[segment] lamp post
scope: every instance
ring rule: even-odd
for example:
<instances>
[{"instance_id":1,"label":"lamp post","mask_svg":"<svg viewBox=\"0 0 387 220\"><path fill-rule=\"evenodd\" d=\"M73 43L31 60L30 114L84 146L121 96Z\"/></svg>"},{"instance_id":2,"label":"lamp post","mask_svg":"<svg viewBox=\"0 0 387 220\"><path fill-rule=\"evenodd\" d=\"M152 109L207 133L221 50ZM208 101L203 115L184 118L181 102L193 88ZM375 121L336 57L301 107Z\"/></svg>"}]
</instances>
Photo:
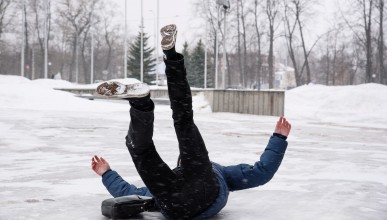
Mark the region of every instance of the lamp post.
<instances>
[{"instance_id":1,"label":"lamp post","mask_svg":"<svg viewBox=\"0 0 387 220\"><path fill-rule=\"evenodd\" d=\"M51 69L51 67L52 63L50 62L48 62L48 73L50 76L50 78L53 78L51 74L50 75Z\"/></svg>"},{"instance_id":2,"label":"lamp post","mask_svg":"<svg viewBox=\"0 0 387 220\"><path fill-rule=\"evenodd\" d=\"M207 55L208 45L208 22L206 18L205 23L206 21L205 32L205 50L204 67L204 87L206 90L207 86L207 59L208 53Z\"/></svg>"},{"instance_id":3,"label":"lamp post","mask_svg":"<svg viewBox=\"0 0 387 220\"><path fill-rule=\"evenodd\" d=\"M22 12L22 36L21 53L21 76L24 77L25 67L25 35L25 19L26 21L25 14L25 1L23 1Z\"/></svg>"},{"instance_id":4,"label":"lamp post","mask_svg":"<svg viewBox=\"0 0 387 220\"><path fill-rule=\"evenodd\" d=\"M91 55L90 72L90 84L93 84L94 78L94 29L92 29L91 34Z\"/></svg>"},{"instance_id":5,"label":"lamp post","mask_svg":"<svg viewBox=\"0 0 387 220\"><path fill-rule=\"evenodd\" d=\"M224 21L223 44L223 52L222 71L222 88L225 89L226 87L225 83L226 71L226 61L226 39L226 24L227 16L226 18L227 10L231 9L230 8L230 5L229 0L217 0L217 5L222 6L224 10ZM217 74L217 71L216 72ZM217 81L217 78L216 79Z\"/></svg>"},{"instance_id":6,"label":"lamp post","mask_svg":"<svg viewBox=\"0 0 387 220\"><path fill-rule=\"evenodd\" d=\"M125 1L125 23L124 40L124 78L127 78L127 58L128 60L127 55L127 0L123 0Z\"/></svg>"},{"instance_id":7,"label":"lamp post","mask_svg":"<svg viewBox=\"0 0 387 220\"><path fill-rule=\"evenodd\" d=\"M215 89L219 88L218 87L218 55L219 57L218 53L219 41L218 37L219 23L219 5L217 0L217 18L216 27L215 36L216 41L215 52L215 80L214 78L215 84Z\"/></svg>"},{"instance_id":8,"label":"lamp post","mask_svg":"<svg viewBox=\"0 0 387 220\"><path fill-rule=\"evenodd\" d=\"M44 3L45 14L44 29L44 76L46 80L48 77L48 69L47 65L48 61L48 26L48 0L45 0Z\"/></svg>"},{"instance_id":9,"label":"lamp post","mask_svg":"<svg viewBox=\"0 0 387 220\"><path fill-rule=\"evenodd\" d=\"M141 52L140 50L141 56L141 70L140 68L141 74L141 82L143 82L144 66L144 53L143 49L144 50L143 46L144 42L144 28L143 11L143 0L141 0L141 27L140 25L141 33L141 43L140 48Z\"/></svg>"},{"instance_id":10,"label":"lamp post","mask_svg":"<svg viewBox=\"0 0 387 220\"><path fill-rule=\"evenodd\" d=\"M159 0L157 0L157 14L156 35L155 33L156 37L156 46L155 44L156 49L156 66L158 63L159 49L158 42L159 44L159 34L157 32L159 29ZM156 67L156 85L159 85L158 71L157 66Z\"/></svg>"},{"instance_id":11,"label":"lamp post","mask_svg":"<svg viewBox=\"0 0 387 220\"><path fill-rule=\"evenodd\" d=\"M153 10L149 10L149 12L151 12L153 16L154 20L154 37L153 35L154 41L154 45L155 49L158 48L157 45L156 34L157 36L156 25L156 17ZM158 50L155 50L154 52L154 56L156 64L155 74L156 76L156 85L158 85L158 71L157 67L158 61L157 56L158 58Z\"/></svg>"}]
</instances>

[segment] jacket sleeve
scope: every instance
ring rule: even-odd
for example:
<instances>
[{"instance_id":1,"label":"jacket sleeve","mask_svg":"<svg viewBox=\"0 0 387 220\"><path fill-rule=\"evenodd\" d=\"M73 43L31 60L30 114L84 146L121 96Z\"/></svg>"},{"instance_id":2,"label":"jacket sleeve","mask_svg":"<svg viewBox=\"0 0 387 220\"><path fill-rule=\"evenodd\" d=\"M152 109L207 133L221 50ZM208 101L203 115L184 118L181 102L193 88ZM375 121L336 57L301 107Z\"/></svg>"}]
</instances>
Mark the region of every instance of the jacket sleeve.
<instances>
[{"instance_id":1,"label":"jacket sleeve","mask_svg":"<svg viewBox=\"0 0 387 220\"><path fill-rule=\"evenodd\" d=\"M113 197L118 197L132 195L147 196L151 196L149 190L145 187L138 188L122 179L122 178L116 171L110 170L105 173L104 173L102 177L102 181L104 185L109 192Z\"/></svg>"},{"instance_id":2,"label":"jacket sleeve","mask_svg":"<svg viewBox=\"0 0 387 220\"><path fill-rule=\"evenodd\" d=\"M224 173L226 181L230 191L241 190L256 187L264 184L270 181L278 169L281 163L285 153L287 146L287 141L272 135L267 146L260 158L260 161L257 161L254 165L242 164L232 166L228 166L224 167Z\"/></svg>"}]
</instances>

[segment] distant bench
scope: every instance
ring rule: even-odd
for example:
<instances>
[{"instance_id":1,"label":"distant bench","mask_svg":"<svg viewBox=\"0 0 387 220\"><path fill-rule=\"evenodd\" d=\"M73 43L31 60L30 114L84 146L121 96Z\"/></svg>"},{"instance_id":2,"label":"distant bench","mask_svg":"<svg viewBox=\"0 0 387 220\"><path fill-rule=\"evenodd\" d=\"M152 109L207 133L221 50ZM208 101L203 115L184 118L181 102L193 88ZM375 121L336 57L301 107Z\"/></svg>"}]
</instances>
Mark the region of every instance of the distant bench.
<instances>
[{"instance_id":1,"label":"distant bench","mask_svg":"<svg viewBox=\"0 0 387 220\"><path fill-rule=\"evenodd\" d=\"M203 94L210 105L213 112L225 112L273 116L280 116L284 115L285 91L267 91L245 90L229 90L207 89L200 89L192 88L191 90L193 96ZM93 96L95 89L83 88L55 88L58 90L70 92L82 97L91 99L100 98ZM155 101L156 103L163 104L169 104L167 88L159 88L155 89L151 88L151 96Z\"/></svg>"}]
</instances>

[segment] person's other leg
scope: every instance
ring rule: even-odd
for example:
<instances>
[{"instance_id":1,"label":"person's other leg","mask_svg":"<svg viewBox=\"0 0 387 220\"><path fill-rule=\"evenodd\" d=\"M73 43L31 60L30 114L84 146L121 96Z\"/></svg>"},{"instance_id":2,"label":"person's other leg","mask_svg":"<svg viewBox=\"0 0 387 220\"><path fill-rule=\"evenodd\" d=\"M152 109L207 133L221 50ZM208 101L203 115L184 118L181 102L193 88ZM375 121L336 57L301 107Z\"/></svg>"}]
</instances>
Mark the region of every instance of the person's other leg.
<instances>
[{"instance_id":1,"label":"person's other leg","mask_svg":"<svg viewBox=\"0 0 387 220\"><path fill-rule=\"evenodd\" d=\"M153 137L154 105L149 95L147 97L131 99L129 99L130 105L131 105L130 114L131 119L128 133L126 137L126 144L136 168L140 176L150 191L156 198L168 195L174 188L177 180L176 175L160 157L156 150L152 139Z\"/></svg>"}]
</instances>

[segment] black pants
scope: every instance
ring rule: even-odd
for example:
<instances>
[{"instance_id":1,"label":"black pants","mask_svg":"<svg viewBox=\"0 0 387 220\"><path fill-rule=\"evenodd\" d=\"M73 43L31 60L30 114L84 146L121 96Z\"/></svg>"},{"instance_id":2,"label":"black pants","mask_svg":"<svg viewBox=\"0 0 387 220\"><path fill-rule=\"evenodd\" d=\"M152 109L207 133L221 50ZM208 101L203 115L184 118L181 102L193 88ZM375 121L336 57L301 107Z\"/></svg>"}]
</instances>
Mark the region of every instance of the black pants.
<instances>
[{"instance_id":1,"label":"black pants","mask_svg":"<svg viewBox=\"0 0 387 220\"><path fill-rule=\"evenodd\" d=\"M152 139L153 135L153 129L154 115L153 111L149 112L145 112L140 109L131 108L130 112L131 120L128 134L126 138L126 144L132 157L134 163L138 172L145 184L153 195L163 211L170 217L174 219L189 219L199 214L208 208L215 200L218 195L218 182L212 168L205 145L200 133L193 120L192 101L191 91L186 76L186 72L184 64L184 57L178 53L178 61L173 61L165 60L169 96L173 113L174 126L178 141L181 160L181 167L171 170L165 162L160 157L156 150Z\"/></svg>"}]
</instances>

